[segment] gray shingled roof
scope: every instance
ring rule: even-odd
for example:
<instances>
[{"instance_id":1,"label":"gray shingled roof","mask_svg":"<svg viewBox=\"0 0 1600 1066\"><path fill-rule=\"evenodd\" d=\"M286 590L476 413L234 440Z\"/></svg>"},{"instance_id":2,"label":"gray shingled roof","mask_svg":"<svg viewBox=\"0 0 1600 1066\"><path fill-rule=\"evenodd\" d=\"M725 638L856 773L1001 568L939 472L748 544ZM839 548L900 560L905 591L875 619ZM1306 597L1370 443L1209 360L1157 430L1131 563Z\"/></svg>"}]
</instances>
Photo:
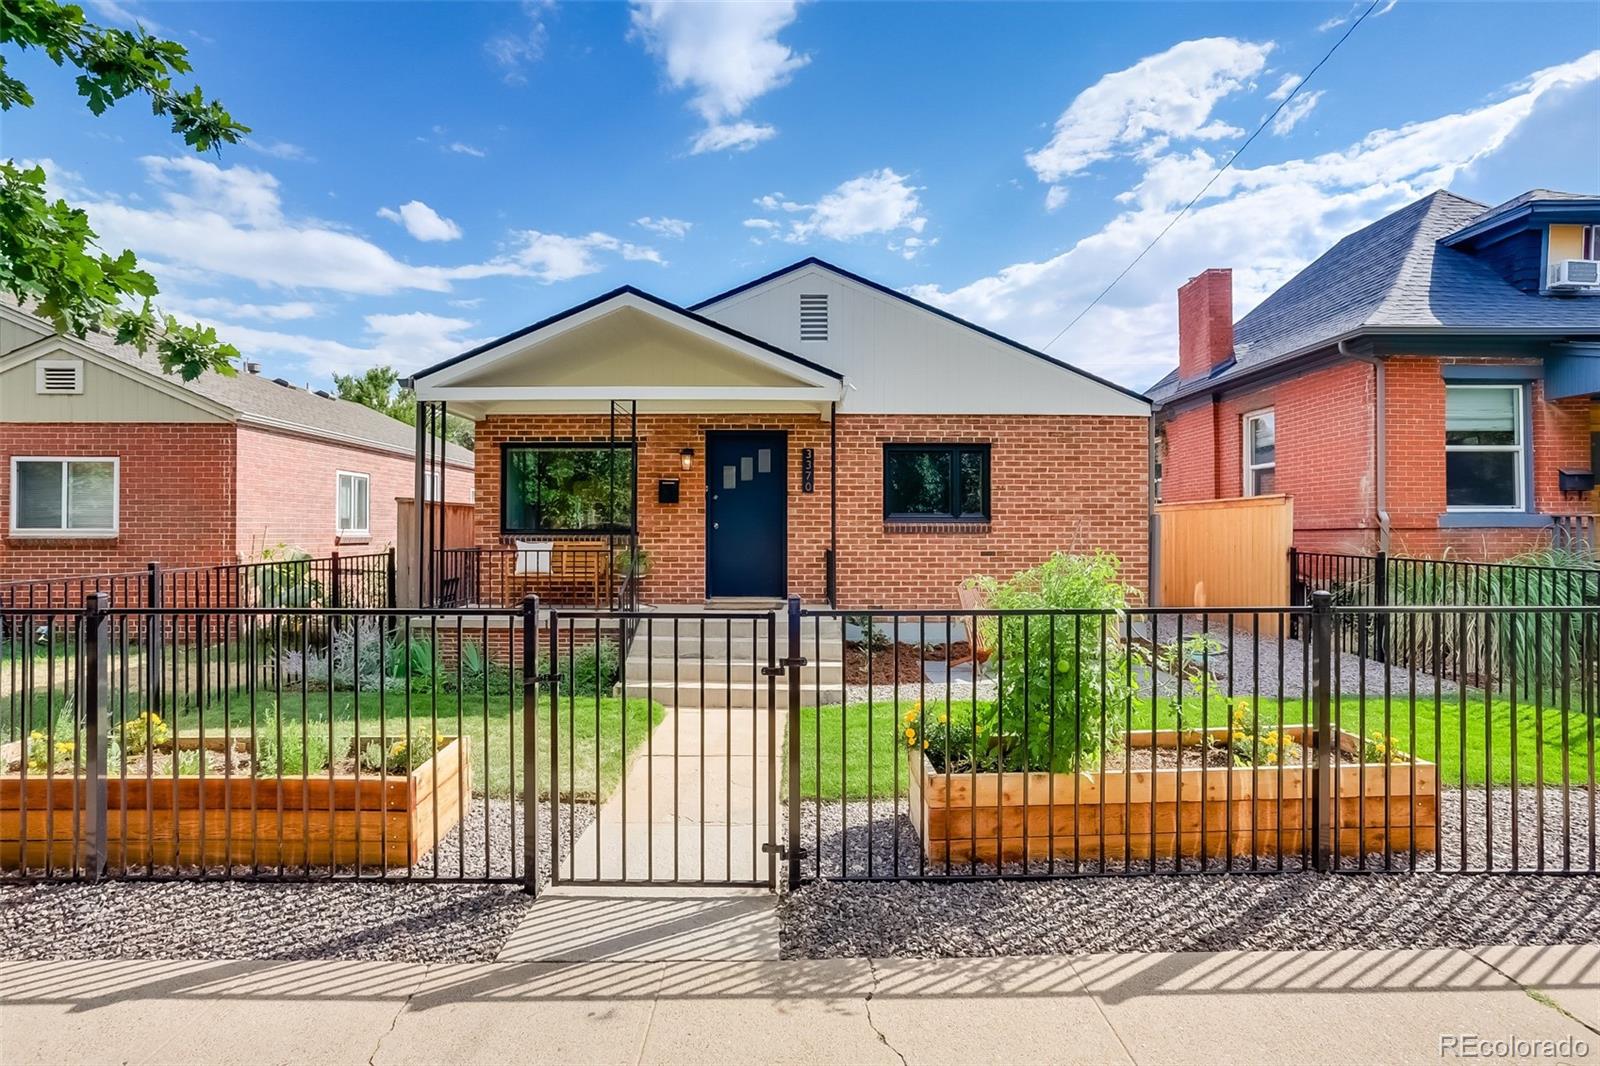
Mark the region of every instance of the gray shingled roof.
<instances>
[{"instance_id":1,"label":"gray shingled roof","mask_svg":"<svg viewBox=\"0 0 1600 1066\"><path fill-rule=\"evenodd\" d=\"M231 410L248 419L258 419L338 442L340 438L349 438L381 448L413 454L416 440L414 427L354 402L320 396L299 386L283 386L268 378L241 372L232 378L208 372L190 383L164 373L154 355L144 355L131 346L117 344L112 336L102 333L93 333L80 341L99 352L163 378L166 381ZM473 452L453 444L446 444L447 459L470 466L473 462ZM15 307L16 303L8 298L6 302Z\"/></svg>"},{"instance_id":2,"label":"gray shingled roof","mask_svg":"<svg viewBox=\"0 0 1600 1066\"><path fill-rule=\"evenodd\" d=\"M1439 245L1441 239L1489 213L1511 209L1505 205L1489 210L1479 203L1441 189L1345 237L1236 323L1234 360L1202 381L1179 383L1174 369L1147 393L1158 402L1211 387L1260 366L1320 347L1359 330L1369 332L1430 330L1471 332L1525 330L1531 333L1600 333L1600 299L1561 299L1520 291L1484 262L1467 253Z\"/></svg>"}]
</instances>

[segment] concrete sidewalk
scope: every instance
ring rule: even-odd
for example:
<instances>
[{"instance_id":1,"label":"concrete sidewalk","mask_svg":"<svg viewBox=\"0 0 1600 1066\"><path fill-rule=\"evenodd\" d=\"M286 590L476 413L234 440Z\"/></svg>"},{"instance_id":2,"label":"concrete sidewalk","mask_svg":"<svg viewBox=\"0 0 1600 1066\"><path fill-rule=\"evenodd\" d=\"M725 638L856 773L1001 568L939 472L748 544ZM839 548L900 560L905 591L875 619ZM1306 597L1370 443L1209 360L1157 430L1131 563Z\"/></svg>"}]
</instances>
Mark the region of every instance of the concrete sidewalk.
<instances>
[{"instance_id":1,"label":"concrete sidewalk","mask_svg":"<svg viewBox=\"0 0 1600 1066\"><path fill-rule=\"evenodd\" d=\"M1388 1063L1440 1061L1441 1034L1473 1034L1484 1039L1567 1040L1565 1060L1600 1059L1600 946L1420 951L1149 954L1036 959L867 961L502 963L464 966L342 963L9 963L0 968L0 1060L8 1064L101 1062L226 1063L424 1063L1005 1062Z\"/></svg>"}]
</instances>

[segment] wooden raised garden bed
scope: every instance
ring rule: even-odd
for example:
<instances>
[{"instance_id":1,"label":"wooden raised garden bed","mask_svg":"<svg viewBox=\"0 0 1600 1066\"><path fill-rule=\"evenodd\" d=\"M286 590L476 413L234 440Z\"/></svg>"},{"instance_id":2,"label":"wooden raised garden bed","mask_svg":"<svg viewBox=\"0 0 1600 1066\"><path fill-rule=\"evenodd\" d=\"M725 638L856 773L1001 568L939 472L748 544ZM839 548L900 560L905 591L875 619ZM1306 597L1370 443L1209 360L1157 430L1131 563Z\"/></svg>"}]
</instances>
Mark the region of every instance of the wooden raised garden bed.
<instances>
[{"instance_id":1,"label":"wooden raised garden bed","mask_svg":"<svg viewBox=\"0 0 1600 1066\"><path fill-rule=\"evenodd\" d=\"M144 776L131 765L126 780L116 772L107 778L108 869L185 866L354 866L396 869L414 865L457 825L472 790L468 737L451 737L409 773L345 773L253 778L246 769L231 776ZM15 773L0 777L0 869L41 868L47 863L69 869L83 852L85 782L83 776L30 774L26 781ZM25 852L21 827L27 825Z\"/></svg>"},{"instance_id":2,"label":"wooden raised garden bed","mask_svg":"<svg viewBox=\"0 0 1600 1066\"><path fill-rule=\"evenodd\" d=\"M1228 855L1297 854L1310 846L1310 766L1199 766L1199 730L1184 734L1183 750L1195 765L1124 771L1122 752L1110 754L1104 773L945 773L935 770L922 751L908 752L911 809L929 862L1011 862L1032 859L1105 860L1167 858L1200 859L1202 849L1209 860L1221 861ZM1351 732L1339 733L1342 755L1337 774L1338 854L1346 856L1385 851L1433 851L1437 834L1436 766L1426 760L1361 763L1362 740ZM1129 748L1178 748L1176 731L1143 731L1127 735ZM1299 741L1305 727L1285 726L1284 737ZM1226 728L1209 730L1214 742L1226 739Z\"/></svg>"}]
</instances>

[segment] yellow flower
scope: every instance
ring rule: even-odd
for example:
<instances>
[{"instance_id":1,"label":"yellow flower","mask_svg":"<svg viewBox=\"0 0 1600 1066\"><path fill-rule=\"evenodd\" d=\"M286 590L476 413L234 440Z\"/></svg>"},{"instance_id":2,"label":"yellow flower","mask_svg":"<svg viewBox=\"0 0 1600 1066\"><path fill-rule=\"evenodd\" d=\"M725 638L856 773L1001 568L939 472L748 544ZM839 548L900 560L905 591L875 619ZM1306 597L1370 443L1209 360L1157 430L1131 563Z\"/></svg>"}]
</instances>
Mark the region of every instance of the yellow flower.
<instances>
[{"instance_id":1,"label":"yellow flower","mask_svg":"<svg viewBox=\"0 0 1600 1066\"><path fill-rule=\"evenodd\" d=\"M916 733L915 729L911 728L907 728L904 734L908 741L914 740Z\"/></svg>"}]
</instances>

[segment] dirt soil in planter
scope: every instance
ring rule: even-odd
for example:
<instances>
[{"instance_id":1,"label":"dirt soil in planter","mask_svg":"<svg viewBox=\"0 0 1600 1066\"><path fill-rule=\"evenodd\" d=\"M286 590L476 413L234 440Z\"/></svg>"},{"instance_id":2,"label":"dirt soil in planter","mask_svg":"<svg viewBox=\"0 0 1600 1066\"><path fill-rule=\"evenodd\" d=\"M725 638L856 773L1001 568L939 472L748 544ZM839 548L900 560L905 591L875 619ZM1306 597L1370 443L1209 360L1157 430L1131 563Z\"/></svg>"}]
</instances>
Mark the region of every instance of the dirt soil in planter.
<instances>
[{"instance_id":1,"label":"dirt soil in planter","mask_svg":"<svg viewBox=\"0 0 1600 1066\"><path fill-rule=\"evenodd\" d=\"M143 752L125 757L126 775L130 777L170 777L173 773L173 754L170 749L159 748L149 753ZM246 777L252 776L252 760L248 752L241 748L234 751L231 761L222 750L208 749L205 753L205 773L207 777L230 775ZM0 776L21 777L21 747L18 741L0 746ZM71 756L59 758L51 771L54 776L68 776L84 772L84 754L80 752L76 767ZM355 776L357 760L352 754L333 760L332 773L340 777ZM200 775L191 749L185 749L178 776L191 777ZM326 777L330 773L327 764L309 770L309 777ZM379 770L363 764L361 771L363 777L381 776ZM388 777L403 777L410 771L390 767ZM29 777L44 777L47 771L29 769ZM115 763L108 768L111 775L120 775L123 771ZM299 772L284 772L281 777L300 778ZM264 777L280 776L268 772Z\"/></svg>"},{"instance_id":2,"label":"dirt soil in planter","mask_svg":"<svg viewBox=\"0 0 1600 1066\"><path fill-rule=\"evenodd\" d=\"M971 655L968 642L961 641L948 645L933 645L921 646L904 643L873 649L871 657L871 678L868 677L868 654L865 645L858 643L846 643L844 650L844 679L847 684L858 685L900 684L920 682L924 677L923 663L965 659Z\"/></svg>"},{"instance_id":3,"label":"dirt soil in planter","mask_svg":"<svg viewBox=\"0 0 1600 1066\"><path fill-rule=\"evenodd\" d=\"M1178 769L1180 752L1174 748L1158 748L1140 747L1125 751L1120 749L1106 754L1101 767L1084 769L1089 773L1097 773L1102 769L1108 773L1157 769ZM1199 768L1203 765L1208 769L1245 768L1248 764L1236 764L1224 744L1210 744L1202 750L1197 744L1185 743L1182 750L1182 765L1185 770ZM1297 767L1303 762L1300 745L1285 742L1282 766ZM937 753L930 749L927 757L937 773L943 773ZM959 760L955 760L956 764L950 771L955 776L972 770ZM1260 768L1270 769L1276 766L1262 761Z\"/></svg>"}]
</instances>

